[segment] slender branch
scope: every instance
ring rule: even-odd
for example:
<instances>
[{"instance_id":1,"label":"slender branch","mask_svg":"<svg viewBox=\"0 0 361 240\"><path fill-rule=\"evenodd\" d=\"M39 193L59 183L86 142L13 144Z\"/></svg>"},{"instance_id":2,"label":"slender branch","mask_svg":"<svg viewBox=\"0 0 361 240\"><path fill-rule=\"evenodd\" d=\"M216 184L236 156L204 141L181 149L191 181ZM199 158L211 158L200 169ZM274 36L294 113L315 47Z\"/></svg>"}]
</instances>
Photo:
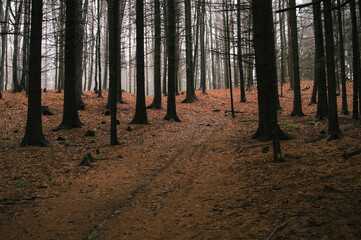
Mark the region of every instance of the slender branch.
<instances>
[{"instance_id":1,"label":"slender branch","mask_svg":"<svg viewBox=\"0 0 361 240\"><path fill-rule=\"evenodd\" d=\"M296 9L300 9L311 6L318 3L325 1L323 0L319 0L317 1L304 4L301 4L294 7L292 7L281 9L276 11L276 13L280 13ZM338 5L334 7L330 9L332 10L336 10L340 8L342 8L352 0L345 0L344 2L339 5Z\"/></svg>"},{"instance_id":2,"label":"slender branch","mask_svg":"<svg viewBox=\"0 0 361 240\"><path fill-rule=\"evenodd\" d=\"M319 0L315 2L312 2L304 4L296 5L295 7L291 7L282 9L276 11L276 13L280 13L296 9L300 9L314 5L314 4L322 2L324 0Z\"/></svg>"}]
</instances>

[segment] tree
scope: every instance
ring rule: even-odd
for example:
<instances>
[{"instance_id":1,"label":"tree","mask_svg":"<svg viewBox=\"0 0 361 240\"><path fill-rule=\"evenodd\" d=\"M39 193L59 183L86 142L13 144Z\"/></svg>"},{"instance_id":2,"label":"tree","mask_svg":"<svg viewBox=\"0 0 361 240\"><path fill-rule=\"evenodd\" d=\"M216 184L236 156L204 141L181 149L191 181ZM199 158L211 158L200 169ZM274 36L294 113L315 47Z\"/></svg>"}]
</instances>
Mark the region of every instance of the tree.
<instances>
[{"instance_id":1,"label":"tree","mask_svg":"<svg viewBox=\"0 0 361 240\"><path fill-rule=\"evenodd\" d=\"M119 65L120 59L120 49L119 18L120 2L117 0L109 0L108 3L109 39L109 74L110 72L109 78L110 82L109 87L109 105L111 112L111 128L110 145L118 145L119 143L117 139L117 126L116 121L117 99L117 84L119 80L120 74L120 63Z\"/></svg>"},{"instance_id":2,"label":"tree","mask_svg":"<svg viewBox=\"0 0 361 240\"><path fill-rule=\"evenodd\" d=\"M359 78L358 81L358 92L359 108L360 113L361 111L361 81ZM359 12L360 17L361 15L361 4L360 0L358 0ZM359 68L360 73L359 74L361 73L361 68ZM359 51L358 54L359 55L360 55Z\"/></svg>"},{"instance_id":3,"label":"tree","mask_svg":"<svg viewBox=\"0 0 361 240\"><path fill-rule=\"evenodd\" d=\"M137 87L136 92L137 90L136 99L136 112L131 122L133 124L148 124L145 100L145 85L144 62L144 15L143 10L144 12L143 0L137 0L136 3L136 71Z\"/></svg>"},{"instance_id":4,"label":"tree","mask_svg":"<svg viewBox=\"0 0 361 240\"><path fill-rule=\"evenodd\" d=\"M14 29L15 34L14 37L14 43L13 41L14 47L13 56L12 67L13 87L13 92L19 92L22 90L20 86L18 75L18 65L19 49L20 23L22 14L21 14L23 6L23 0L20 0L18 7L18 9L15 16Z\"/></svg>"},{"instance_id":5,"label":"tree","mask_svg":"<svg viewBox=\"0 0 361 240\"><path fill-rule=\"evenodd\" d=\"M229 14L228 1L226 0L224 3L225 13L226 17L225 18L225 36L226 44L225 42L226 48L226 52L225 50L226 56L226 60L228 64L226 64L226 66L228 69L226 76L226 83L228 80L229 84L230 94L231 105L231 109L232 117L235 117L234 104L233 97L232 74L231 63L230 58L231 60L230 53L231 46L230 41L230 37L229 18Z\"/></svg>"},{"instance_id":6,"label":"tree","mask_svg":"<svg viewBox=\"0 0 361 240\"><path fill-rule=\"evenodd\" d=\"M338 24L339 42L340 65L341 70L341 74L342 94L342 108L341 112L345 115L349 115L348 107L347 102L346 80L345 65L345 58L344 39L343 33L342 18L341 14L342 16L341 8L338 8L337 13ZM340 5L340 0L337 0L337 5Z\"/></svg>"},{"instance_id":7,"label":"tree","mask_svg":"<svg viewBox=\"0 0 361 240\"><path fill-rule=\"evenodd\" d=\"M30 50L29 73L28 109L25 135L20 145L21 146L49 146L49 143L45 139L42 129L41 108L41 53L42 31L42 11L43 5L42 0L32 0L31 23L31 31Z\"/></svg>"},{"instance_id":8,"label":"tree","mask_svg":"<svg viewBox=\"0 0 361 240\"><path fill-rule=\"evenodd\" d=\"M23 26L24 24L23 33L24 31L23 36L22 59L22 69L20 83L20 89L25 89L27 92L28 77L29 68L28 70L29 63L29 56L28 58L29 53L30 37L29 38L30 30L30 17L25 17L30 15L30 8L31 2L27 0L24 4L24 21Z\"/></svg>"},{"instance_id":9,"label":"tree","mask_svg":"<svg viewBox=\"0 0 361 240\"><path fill-rule=\"evenodd\" d=\"M154 12L155 16L154 21L154 37L155 41L154 46L154 98L152 104L146 108L158 109L162 109L161 83L161 14L160 1L158 0L154 0Z\"/></svg>"},{"instance_id":10,"label":"tree","mask_svg":"<svg viewBox=\"0 0 361 240\"><path fill-rule=\"evenodd\" d=\"M295 4L295 0L290 0L289 2L291 10L290 11L290 26L291 36L292 58L292 65L293 69L292 70L294 78L293 77L294 83L294 101L293 110L291 114L291 116L304 116L302 110L301 91L300 82L299 61L298 44L297 21Z\"/></svg>"},{"instance_id":11,"label":"tree","mask_svg":"<svg viewBox=\"0 0 361 240\"><path fill-rule=\"evenodd\" d=\"M168 0L167 3L167 35L168 69L168 92L167 107L167 111L166 115L163 119L177 122L181 122L177 115L176 110L175 88L175 84L177 75L176 68L176 22L174 17L176 13L175 0Z\"/></svg>"},{"instance_id":12,"label":"tree","mask_svg":"<svg viewBox=\"0 0 361 240\"><path fill-rule=\"evenodd\" d=\"M7 45L7 41L6 34L2 34L1 37L1 48L0 67L0 95L2 90L4 90L5 68L5 60ZM1 29L3 33L6 33L8 28L8 24L7 24L9 17L10 0L7 0L6 3L5 10L5 14L3 18L4 24L2 25L2 29Z\"/></svg>"},{"instance_id":13,"label":"tree","mask_svg":"<svg viewBox=\"0 0 361 240\"><path fill-rule=\"evenodd\" d=\"M259 128L254 137L255 137L261 140L268 140L273 139L274 162L278 162L282 161L279 139L286 136L280 129L277 122L277 104L276 100L277 96L277 73L275 49L275 41L273 29L272 0L252 0L253 21L254 41L256 64L256 73L258 85L259 117Z\"/></svg>"},{"instance_id":14,"label":"tree","mask_svg":"<svg viewBox=\"0 0 361 240\"><path fill-rule=\"evenodd\" d=\"M60 92L64 89L65 81L65 34L65 22L66 22L65 18L66 13L65 12L66 7L64 1L60 1L60 8L59 27L59 34L60 32L59 41L59 55L58 59L59 63L59 69L58 80L57 93L62 93Z\"/></svg>"},{"instance_id":15,"label":"tree","mask_svg":"<svg viewBox=\"0 0 361 240\"><path fill-rule=\"evenodd\" d=\"M247 102L245 94L245 84L244 80L243 63L242 51L241 36L242 31L241 30L241 6L241 0L237 0L237 33L238 39L237 37L238 56L238 64L240 80L240 102Z\"/></svg>"},{"instance_id":16,"label":"tree","mask_svg":"<svg viewBox=\"0 0 361 240\"><path fill-rule=\"evenodd\" d=\"M66 0L65 4L66 8L65 39L65 76L64 93L63 116L62 122L60 124L57 128L53 129L54 131L61 130L69 130L73 128L77 128L82 126L78 113L76 102L77 80L77 71L79 71L79 61L81 61L82 56L78 54L79 52L79 48L83 45L79 42L82 38L77 31L79 27L81 16L79 14L79 10L81 7L81 0Z\"/></svg>"},{"instance_id":17,"label":"tree","mask_svg":"<svg viewBox=\"0 0 361 240\"><path fill-rule=\"evenodd\" d=\"M200 58L201 62L200 71L201 69L200 81L202 92L203 95L207 94L206 91L206 62L205 43L205 15L206 13L205 8L205 4L204 0L202 0L197 4L200 4L200 17L199 15L200 21L200 46L201 54Z\"/></svg>"},{"instance_id":18,"label":"tree","mask_svg":"<svg viewBox=\"0 0 361 240\"><path fill-rule=\"evenodd\" d=\"M192 49L192 33L191 12L191 2L190 0L186 0L184 1L185 5L185 20L186 52L186 98L181 102L186 103L191 103L195 101L196 99L195 95L194 82L194 67Z\"/></svg>"},{"instance_id":19,"label":"tree","mask_svg":"<svg viewBox=\"0 0 361 240\"><path fill-rule=\"evenodd\" d=\"M97 54L98 72L98 76L95 77L98 78L98 87L96 90L98 94L98 98L102 98L102 92L101 73L102 73L101 70L102 70L101 65L101 51L100 47L101 43L101 24L100 26L101 20L101 5L100 0L97 0L97 21L97 43L98 41L97 48ZM97 82L97 80L94 81Z\"/></svg>"},{"instance_id":20,"label":"tree","mask_svg":"<svg viewBox=\"0 0 361 240\"><path fill-rule=\"evenodd\" d=\"M326 85L325 59L324 50L324 42L322 21L321 6L319 0L313 0L313 12L314 24L315 46L315 56L314 79L314 84L317 85L318 91L318 98L317 107L316 118L323 119L327 116L328 112L327 96Z\"/></svg>"},{"instance_id":21,"label":"tree","mask_svg":"<svg viewBox=\"0 0 361 240\"><path fill-rule=\"evenodd\" d=\"M78 51L73 54L76 54L75 62L76 72L76 105L78 109L79 110L85 110L85 104L82 99L82 88L83 66L83 51L85 27L85 16L88 6L88 0L85 0L84 4L84 8L82 4L83 0L80 0L79 5L77 8L77 19L78 23L75 25L76 29L75 30L77 34L76 47L76 51Z\"/></svg>"},{"instance_id":22,"label":"tree","mask_svg":"<svg viewBox=\"0 0 361 240\"><path fill-rule=\"evenodd\" d=\"M281 12L279 17L280 33L280 57L280 92L281 90L280 96L283 97L283 85L286 81L285 80L285 73L286 69L285 62L285 57L286 53L285 44L284 44L286 39L285 34L285 20L284 22L285 16L283 12ZM283 8L284 6L284 2L283 0L279 0L279 8Z\"/></svg>"},{"instance_id":23,"label":"tree","mask_svg":"<svg viewBox=\"0 0 361 240\"><path fill-rule=\"evenodd\" d=\"M127 103L123 100L122 94L121 77L121 71L122 65L120 60L121 58L121 47L119 44L118 48L119 54L119 59L117 62L119 71L117 71L117 73L119 76L117 78L117 83L116 87L117 99L116 97L117 103L119 103L123 104ZM120 3L120 12L118 13L119 15L119 22L118 26L119 30L118 31L119 36L118 38L120 42L121 40L122 30L124 15L124 13L126 5L127 0L121 0ZM107 101L106 108L109 108L110 106L110 100L111 94L109 94L108 97ZM108 12L110 15L110 13L109 6L108 7ZM108 41L110 41L110 36L108 36ZM108 52L108 58L110 57L110 53ZM111 42L107 43L110 44L110 43ZM109 51L109 47L108 50Z\"/></svg>"},{"instance_id":24,"label":"tree","mask_svg":"<svg viewBox=\"0 0 361 240\"><path fill-rule=\"evenodd\" d=\"M324 18L325 22L326 54L327 69L328 91L328 100L329 104L328 113L328 132L327 141L340 138L343 136L339 127L337 111L336 86L335 71L334 72L335 67L334 56L334 41L332 20L331 5L331 0L324 0Z\"/></svg>"},{"instance_id":25,"label":"tree","mask_svg":"<svg viewBox=\"0 0 361 240\"><path fill-rule=\"evenodd\" d=\"M352 24L352 40L353 62L353 113L352 118L354 119L358 119L358 113L359 115L358 106L358 96L359 88L360 66L360 62L359 45L358 32L357 21L355 5L355 0L351 0L350 3L351 20Z\"/></svg>"}]
</instances>

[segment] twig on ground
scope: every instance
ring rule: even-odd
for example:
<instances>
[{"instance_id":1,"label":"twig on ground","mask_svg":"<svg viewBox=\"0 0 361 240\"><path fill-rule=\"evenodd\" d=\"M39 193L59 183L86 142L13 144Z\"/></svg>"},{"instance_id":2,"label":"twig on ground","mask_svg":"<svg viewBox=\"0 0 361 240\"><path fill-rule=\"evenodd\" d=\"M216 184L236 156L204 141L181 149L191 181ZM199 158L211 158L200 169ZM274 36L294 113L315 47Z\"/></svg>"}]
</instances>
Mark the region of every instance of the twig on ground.
<instances>
[{"instance_id":1,"label":"twig on ground","mask_svg":"<svg viewBox=\"0 0 361 240\"><path fill-rule=\"evenodd\" d=\"M353 151L346 153L343 154L343 157L346 159L355 155L361 154L361 148L357 149Z\"/></svg>"},{"instance_id":2,"label":"twig on ground","mask_svg":"<svg viewBox=\"0 0 361 240\"><path fill-rule=\"evenodd\" d=\"M286 226L289 222L290 221L287 221L283 223L275 228L267 238L266 240L270 240L276 232Z\"/></svg>"}]
</instances>

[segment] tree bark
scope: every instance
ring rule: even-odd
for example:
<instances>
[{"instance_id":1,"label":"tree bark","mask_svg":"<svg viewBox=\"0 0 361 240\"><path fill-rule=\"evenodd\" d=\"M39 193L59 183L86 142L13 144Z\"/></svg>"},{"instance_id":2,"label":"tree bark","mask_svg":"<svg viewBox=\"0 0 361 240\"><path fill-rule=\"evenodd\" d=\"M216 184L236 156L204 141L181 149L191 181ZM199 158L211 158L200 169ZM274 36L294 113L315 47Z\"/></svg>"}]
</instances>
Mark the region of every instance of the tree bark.
<instances>
[{"instance_id":1,"label":"tree bark","mask_svg":"<svg viewBox=\"0 0 361 240\"><path fill-rule=\"evenodd\" d=\"M30 19L27 17L24 18L24 24L23 22L24 28L23 42L22 53L23 51L22 69L20 83L20 89L25 89L27 93L27 88L29 77L29 71L28 67L29 63L29 57L30 39L29 35L30 29ZM25 2L24 7L24 12L25 16L28 16L30 15L30 2Z\"/></svg>"},{"instance_id":2,"label":"tree bark","mask_svg":"<svg viewBox=\"0 0 361 240\"><path fill-rule=\"evenodd\" d=\"M285 43L285 34L284 13L280 13L279 17L280 33L280 41L281 49L280 56L281 54L280 61L280 87L281 89L280 96L283 97L283 85L286 81L285 80L285 70L286 72L285 65ZM284 6L284 1L280 0L279 1L279 8L283 8ZM281 3L282 1L282 5Z\"/></svg>"},{"instance_id":3,"label":"tree bark","mask_svg":"<svg viewBox=\"0 0 361 240\"><path fill-rule=\"evenodd\" d=\"M116 121L117 99L117 84L120 76L119 72L120 70L119 66L120 56L120 38L119 29L120 31L119 24L119 0L108 0L108 9L109 43L109 73L110 71L109 80L110 80L109 87L109 105L111 113L111 118L110 145L118 145L119 143L117 139L117 126Z\"/></svg>"},{"instance_id":4,"label":"tree bark","mask_svg":"<svg viewBox=\"0 0 361 240\"><path fill-rule=\"evenodd\" d=\"M256 61L256 72L258 84L258 94L260 123L259 128L255 136L261 139L273 140L274 162L280 162L282 161L280 144L279 139L285 136L280 129L277 122L277 106L276 102L277 94L277 73L275 49L275 42L273 28L272 0L252 0L253 20L254 42ZM268 126L264 128L266 125L261 126L266 122ZM269 133L265 135L266 131Z\"/></svg>"},{"instance_id":5,"label":"tree bark","mask_svg":"<svg viewBox=\"0 0 361 240\"><path fill-rule=\"evenodd\" d=\"M192 32L191 11L191 1L189 0L185 0L185 18L186 50L186 97L183 101L183 103L191 103L195 101L193 97L195 95L194 90L194 75L193 68L194 70L193 56L193 52L192 45L193 47L192 36Z\"/></svg>"},{"instance_id":6,"label":"tree bark","mask_svg":"<svg viewBox=\"0 0 361 240\"><path fill-rule=\"evenodd\" d=\"M4 89L5 71L5 59L7 48L7 39L6 34L2 34L1 37L1 49L0 68L0 92L5 90ZM7 0L6 3L5 11L4 22L2 26L2 32L7 32L8 26L7 21L8 23L9 15L10 0Z\"/></svg>"},{"instance_id":7,"label":"tree bark","mask_svg":"<svg viewBox=\"0 0 361 240\"><path fill-rule=\"evenodd\" d=\"M64 95L63 114L63 118L61 124L56 128L52 131L63 130L69 130L73 128L77 128L82 126L78 113L77 105L76 101L77 81L77 75L79 64L77 64L81 56L73 53L79 53L79 49L81 46L79 39L80 37L77 31L79 28L80 21L79 10L81 7L81 0L66 0L65 4L66 8L65 38L65 76Z\"/></svg>"},{"instance_id":8,"label":"tree bark","mask_svg":"<svg viewBox=\"0 0 361 240\"><path fill-rule=\"evenodd\" d=\"M137 90L136 99L136 111L134 116L131 122L133 124L148 124L147 114L146 110L145 99L145 84L144 61L144 12L143 14L144 9L143 0L136 0L136 77L137 87L136 92Z\"/></svg>"},{"instance_id":9,"label":"tree bark","mask_svg":"<svg viewBox=\"0 0 361 240\"><path fill-rule=\"evenodd\" d=\"M177 115L176 110L175 87L176 74L177 76L176 67L176 23L174 17L176 13L175 0L168 0L167 3L167 32L168 66L168 87L167 112L164 118L166 120L180 122L180 120Z\"/></svg>"},{"instance_id":10,"label":"tree bark","mask_svg":"<svg viewBox=\"0 0 361 240\"><path fill-rule=\"evenodd\" d=\"M230 53L230 36L229 19L229 15L228 2L227 0L225 1L225 5L224 7L226 11L226 30L225 28L226 33L225 38L226 36L226 50L227 48L226 54L226 58L228 62L228 74L227 79L229 83L230 95L231 105L231 109L232 117L235 117L234 105L233 96L233 87L232 78L231 63L230 58L231 60Z\"/></svg>"},{"instance_id":11,"label":"tree bark","mask_svg":"<svg viewBox=\"0 0 361 240\"><path fill-rule=\"evenodd\" d=\"M200 69L201 71L200 78L202 93L203 95L207 94L206 91L206 63L205 44L205 15L206 13L205 8L205 4L204 0L203 0L199 3L200 5L200 40L201 60L201 64Z\"/></svg>"},{"instance_id":12,"label":"tree bark","mask_svg":"<svg viewBox=\"0 0 361 240\"><path fill-rule=\"evenodd\" d=\"M242 34L241 36L242 31L241 26L242 28L241 21L241 1L239 0L237 0L237 37L238 57L238 64L240 80L240 102L247 102L246 96L245 93L245 84L244 77L243 64L242 47L241 40Z\"/></svg>"},{"instance_id":13,"label":"tree bark","mask_svg":"<svg viewBox=\"0 0 361 240\"><path fill-rule=\"evenodd\" d=\"M318 0L313 0L314 4L313 5L314 31L315 39L315 60L314 77L314 81L317 85L318 91L318 97L316 117L321 120L325 118L328 114L327 92L326 87L326 78L324 46L324 42L322 21L322 17L321 6Z\"/></svg>"},{"instance_id":14,"label":"tree bark","mask_svg":"<svg viewBox=\"0 0 361 240\"><path fill-rule=\"evenodd\" d=\"M45 139L42 128L41 109L41 52L42 30L42 11L43 5L42 0L33 0L32 3L31 20L32 18L31 33L30 50L29 73L29 86L27 122L26 125L25 135L20 145L21 146L49 146L49 143Z\"/></svg>"},{"instance_id":15,"label":"tree bark","mask_svg":"<svg viewBox=\"0 0 361 240\"><path fill-rule=\"evenodd\" d=\"M18 67L19 47L20 24L22 14L21 14L23 6L23 0L21 0L18 6L18 11L17 9L14 25L14 33L15 31L13 46L14 44L13 55L12 68L13 92L20 92L21 90L19 80L18 71L19 71Z\"/></svg>"},{"instance_id":16,"label":"tree bark","mask_svg":"<svg viewBox=\"0 0 361 240\"><path fill-rule=\"evenodd\" d=\"M340 64L341 70L341 74L342 94L342 108L341 113L345 115L349 115L347 100L346 80L345 62L345 58L344 39L343 33L342 18L342 12L341 8L338 8L337 11L338 26L339 38ZM337 0L337 5L340 5L340 0Z\"/></svg>"},{"instance_id":17,"label":"tree bark","mask_svg":"<svg viewBox=\"0 0 361 240\"><path fill-rule=\"evenodd\" d=\"M60 10L59 27L60 25L59 34L60 34L59 39L59 70L57 92L59 93L64 89L65 81L65 76L64 78L65 72L65 29L64 29L66 17L65 8L67 7L64 5L64 1L60 1Z\"/></svg>"},{"instance_id":18,"label":"tree bark","mask_svg":"<svg viewBox=\"0 0 361 240\"><path fill-rule=\"evenodd\" d=\"M97 42L98 40L97 49L97 54L98 74L96 77L98 80L98 89L97 87L98 98L102 98L102 79L101 81L102 76L101 55L101 28L100 24L101 20L101 7L100 0L97 0L98 5L97 10L97 19L98 17L97 26Z\"/></svg>"},{"instance_id":19,"label":"tree bark","mask_svg":"<svg viewBox=\"0 0 361 240\"><path fill-rule=\"evenodd\" d=\"M350 3L351 20L352 24L352 38L353 60L353 113L352 118L355 119L359 119L359 112L358 107L359 103L358 99L360 80L359 81L360 73L360 55L358 31L356 12L355 4L355 0L351 0Z\"/></svg>"},{"instance_id":20,"label":"tree bark","mask_svg":"<svg viewBox=\"0 0 361 240\"><path fill-rule=\"evenodd\" d=\"M292 70L294 78L294 99L293 110L291 114L291 116L304 116L302 110L301 89L300 85L299 54L298 39L296 9L292 9L294 10L290 10L290 28L291 34L292 56L292 64L293 68ZM290 0L290 6L291 8L296 6L295 1L296 0Z\"/></svg>"},{"instance_id":21,"label":"tree bark","mask_svg":"<svg viewBox=\"0 0 361 240\"><path fill-rule=\"evenodd\" d=\"M154 21L154 42L155 40L154 49L154 98L152 104L146 108L158 109L162 109L161 83L161 12L160 1L158 0L154 0L154 12L155 16Z\"/></svg>"},{"instance_id":22,"label":"tree bark","mask_svg":"<svg viewBox=\"0 0 361 240\"><path fill-rule=\"evenodd\" d=\"M338 118L337 108L336 89L335 69L334 52L334 42L333 29L331 7L331 0L324 0L324 16L325 22L326 54L327 70L328 92L328 100L329 104L328 113L328 132L327 141L340 138L343 136L339 127Z\"/></svg>"}]
</instances>

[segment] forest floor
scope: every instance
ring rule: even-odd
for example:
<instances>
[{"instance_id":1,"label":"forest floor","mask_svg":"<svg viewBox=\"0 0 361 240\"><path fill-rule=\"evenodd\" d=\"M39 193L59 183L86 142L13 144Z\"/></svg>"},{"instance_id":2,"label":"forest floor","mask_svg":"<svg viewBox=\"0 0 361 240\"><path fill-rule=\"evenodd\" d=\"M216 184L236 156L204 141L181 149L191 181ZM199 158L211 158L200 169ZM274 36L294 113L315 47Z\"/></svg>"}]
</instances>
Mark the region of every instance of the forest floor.
<instances>
[{"instance_id":1,"label":"forest floor","mask_svg":"<svg viewBox=\"0 0 361 240\"><path fill-rule=\"evenodd\" d=\"M230 109L229 92L225 90L211 90L206 96L197 92L199 100L191 104L182 104L185 94L177 96L177 111L182 123L164 121L165 110L148 110L149 125L129 125L135 111L135 98L133 94L124 93L126 104L118 105L118 136L121 146L109 146L110 116L103 116L106 98L101 99L91 92L85 92L83 99L86 104L86 110L78 112L85 127L68 131L51 132L62 119L62 95L51 91L43 93L43 105L47 105L56 115L43 117L43 127L45 136L52 146L47 148L31 147L19 148L25 129L27 101L23 93L17 94L5 92L0 104L0 240L21 239L188 239L361 239L361 155L347 157L343 155L361 147L361 123L341 114L339 120L344 139L326 142L327 122L314 119L316 105L309 106L312 82L303 80L302 87L304 117L290 117L293 101L293 92L286 87L281 102L284 111L279 111L279 123L281 128L298 138L281 142L282 151L285 162L277 164L272 162L272 142L260 142L251 138L258 125L257 89L247 93L247 103L239 103L239 89L235 89L235 108L238 112L235 118L225 111ZM88 153L98 160L89 167L78 165ZM95 136L84 136L88 130L94 131ZM151 103L153 97L147 97L147 104Z\"/></svg>"}]
</instances>

